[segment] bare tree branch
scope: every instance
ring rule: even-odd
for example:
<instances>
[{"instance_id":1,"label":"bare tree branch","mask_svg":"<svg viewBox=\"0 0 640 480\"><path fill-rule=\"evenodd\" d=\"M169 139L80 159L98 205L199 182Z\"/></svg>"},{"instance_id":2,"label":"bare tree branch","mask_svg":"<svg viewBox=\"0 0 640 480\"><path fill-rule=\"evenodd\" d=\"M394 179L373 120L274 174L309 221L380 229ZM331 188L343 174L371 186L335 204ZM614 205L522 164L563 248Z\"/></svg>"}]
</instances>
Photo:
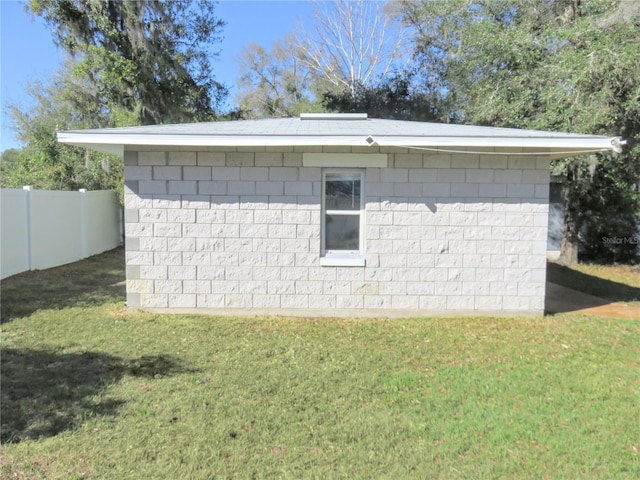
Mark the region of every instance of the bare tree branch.
<instances>
[{"instance_id":1,"label":"bare tree branch","mask_svg":"<svg viewBox=\"0 0 640 480\"><path fill-rule=\"evenodd\" d=\"M301 37L299 43L306 67L316 75L324 78L332 85L340 89L346 89L354 96L360 88L371 86L384 77L395 67L397 68L402 57L405 38L402 26L385 14L385 2L335 0L331 2L317 2L315 12L315 28L312 32Z\"/></svg>"}]
</instances>

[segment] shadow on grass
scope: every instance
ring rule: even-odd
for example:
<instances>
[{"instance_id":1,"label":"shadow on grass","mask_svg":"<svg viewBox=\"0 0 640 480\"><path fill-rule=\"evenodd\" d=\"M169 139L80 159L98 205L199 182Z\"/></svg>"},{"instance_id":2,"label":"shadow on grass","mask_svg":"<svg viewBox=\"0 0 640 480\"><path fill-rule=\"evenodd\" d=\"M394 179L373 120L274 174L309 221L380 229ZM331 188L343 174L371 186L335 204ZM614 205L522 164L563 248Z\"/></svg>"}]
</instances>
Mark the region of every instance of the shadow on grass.
<instances>
[{"instance_id":1,"label":"shadow on grass","mask_svg":"<svg viewBox=\"0 0 640 480\"><path fill-rule=\"evenodd\" d=\"M605 305L614 302L629 302L640 301L640 288L590 275L553 262L547 262L547 306L546 310L551 313L557 313L577 310ZM554 285L559 285L581 293L573 295L571 291L555 288Z\"/></svg>"},{"instance_id":2,"label":"shadow on grass","mask_svg":"<svg viewBox=\"0 0 640 480\"><path fill-rule=\"evenodd\" d=\"M126 375L154 379L189 372L177 360L167 356L146 356L135 359L124 359L102 353L91 352L75 353L63 353L45 350L2 348L0 369L2 388L0 392L2 411L0 438L1 443L50 437L77 427L87 420L97 417L114 417L125 401L107 397L106 388Z\"/></svg>"},{"instance_id":3,"label":"shadow on grass","mask_svg":"<svg viewBox=\"0 0 640 480\"><path fill-rule=\"evenodd\" d=\"M124 248L120 248L74 263L45 270L25 272L5 279L0 283L0 295L2 299L0 307L0 322L5 323L14 319L28 316L40 309L61 309L67 307L92 307L108 303L125 302L125 271Z\"/></svg>"}]
</instances>

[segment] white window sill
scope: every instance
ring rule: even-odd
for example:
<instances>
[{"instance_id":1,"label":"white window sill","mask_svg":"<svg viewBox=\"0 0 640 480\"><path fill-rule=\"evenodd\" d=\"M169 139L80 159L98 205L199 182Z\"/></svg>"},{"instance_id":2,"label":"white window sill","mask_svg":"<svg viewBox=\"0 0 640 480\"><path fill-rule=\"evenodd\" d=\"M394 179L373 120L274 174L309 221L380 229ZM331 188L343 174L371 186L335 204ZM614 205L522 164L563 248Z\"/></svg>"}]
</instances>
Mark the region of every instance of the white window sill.
<instances>
[{"instance_id":1,"label":"white window sill","mask_svg":"<svg viewBox=\"0 0 640 480\"><path fill-rule=\"evenodd\" d=\"M328 256L320 257L320 266L338 266L357 267L361 267L365 266L365 260L364 256L355 255L353 256Z\"/></svg>"}]
</instances>

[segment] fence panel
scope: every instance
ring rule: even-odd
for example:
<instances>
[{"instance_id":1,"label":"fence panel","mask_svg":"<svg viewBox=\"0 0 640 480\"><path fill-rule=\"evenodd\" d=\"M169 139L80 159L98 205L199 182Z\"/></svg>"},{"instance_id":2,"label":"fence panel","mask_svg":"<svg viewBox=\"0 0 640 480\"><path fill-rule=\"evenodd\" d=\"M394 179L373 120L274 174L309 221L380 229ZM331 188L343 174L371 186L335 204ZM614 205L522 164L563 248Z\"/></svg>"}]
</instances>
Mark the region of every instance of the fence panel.
<instances>
[{"instance_id":1,"label":"fence panel","mask_svg":"<svg viewBox=\"0 0 640 480\"><path fill-rule=\"evenodd\" d=\"M94 191L90 192L86 192L86 208L87 212L86 221L87 250L84 256L86 257L110 250L121 243L122 239L120 231L120 207L118 203L116 195L110 191Z\"/></svg>"},{"instance_id":2,"label":"fence panel","mask_svg":"<svg viewBox=\"0 0 640 480\"><path fill-rule=\"evenodd\" d=\"M31 269L39 270L69 263L82 258L81 217L80 193L74 192L71 196L69 192L59 191L41 191L33 190L31 194Z\"/></svg>"},{"instance_id":3,"label":"fence panel","mask_svg":"<svg viewBox=\"0 0 640 480\"><path fill-rule=\"evenodd\" d=\"M29 270L28 226L28 192L24 190L10 189L2 189L0 200L0 217L1 221L0 232L0 278L5 278L12 275Z\"/></svg>"},{"instance_id":4,"label":"fence panel","mask_svg":"<svg viewBox=\"0 0 640 480\"><path fill-rule=\"evenodd\" d=\"M114 193L109 191L85 192L50 191L32 190L25 186L24 190L1 189L0 202L2 207L1 230L2 234L0 279L28 270L49 268L69 263L115 248L121 243L120 226L120 210Z\"/></svg>"}]
</instances>

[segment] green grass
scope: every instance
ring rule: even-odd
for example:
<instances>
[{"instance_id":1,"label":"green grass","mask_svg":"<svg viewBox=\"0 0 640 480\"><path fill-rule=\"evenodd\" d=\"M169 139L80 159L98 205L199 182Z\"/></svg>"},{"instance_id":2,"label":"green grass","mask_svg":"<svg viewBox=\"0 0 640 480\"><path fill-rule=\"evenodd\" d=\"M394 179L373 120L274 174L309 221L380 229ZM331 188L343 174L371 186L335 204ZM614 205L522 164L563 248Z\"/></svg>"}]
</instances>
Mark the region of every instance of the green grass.
<instances>
[{"instance_id":1,"label":"green grass","mask_svg":"<svg viewBox=\"0 0 640 480\"><path fill-rule=\"evenodd\" d=\"M640 322L567 315L531 318L425 318L400 320L236 318L130 313L125 310L122 295L122 251L117 251L71 266L13 277L2 283L3 322L2 343L2 478L92 479L327 478L607 478L640 478ZM91 287L74 280L76 274L93 280Z\"/></svg>"}]
</instances>

